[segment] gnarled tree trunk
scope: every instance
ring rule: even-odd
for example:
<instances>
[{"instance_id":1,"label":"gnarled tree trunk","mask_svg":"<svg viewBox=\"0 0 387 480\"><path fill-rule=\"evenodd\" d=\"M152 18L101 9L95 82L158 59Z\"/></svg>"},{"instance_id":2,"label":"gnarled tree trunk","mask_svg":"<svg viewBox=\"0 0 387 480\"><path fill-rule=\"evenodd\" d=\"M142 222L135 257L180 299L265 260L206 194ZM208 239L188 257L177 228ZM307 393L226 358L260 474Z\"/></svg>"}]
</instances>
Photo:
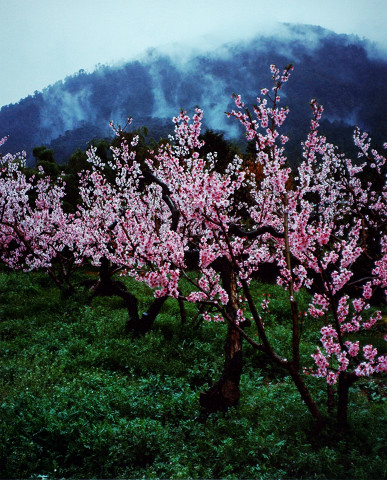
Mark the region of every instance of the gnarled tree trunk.
<instances>
[{"instance_id":1,"label":"gnarled tree trunk","mask_svg":"<svg viewBox=\"0 0 387 480\"><path fill-rule=\"evenodd\" d=\"M338 387L337 391L338 395L337 412L337 425L339 430L345 430L348 426L348 412L349 390L358 377L352 372L340 372L338 382Z\"/></svg>"},{"instance_id":2,"label":"gnarled tree trunk","mask_svg":"<svg viewBox=\"0 0 387 480\"><path fill-rule=\"evenodd\" d=\"M207 391L200 394L200 405L205 409L206 413L221 411L225 412L230 407L238 405L240 396L240 391L239 386L243 363L242 354L242 338L240 333L233 327L229 324L228 328L225 346L225 361L223 371L220 379Z\"/></svg>"},{"instance_id":3,"label":"gnarled tree trunk","mask_svg":"<svg viewBox=\"0 0 387 480\"><path fill-rule=\"evenodd\" d=\"M126 322L125 329L126 333L130 333L136 336L144 335L151 330L155 320L167 298L166 296L154 299L147 311L140 315L138 309L138 301L135 295L128 291L124 283L120 281L112 281L112 273L110 269L110 263L105 257L101 259L100 273L100 278L93 288L92 297L97 296L119 296L124 300L128 313L128 318Z\"/></svg>"},{"instance_id":4,"label":"gnarled tree trunk","mask_svg":"<svg viewBox=\"0 0 387 480\"><path fill-rule=\"evenodd\" d=\"M240 332L229 323L228 327L225 345L225 362L221 378L207 391L200 394L200 405L204 408L207 413L218 411L225 411L230 407L236 406L239 402L240 394L239 384L242 371L243 360L242 353L242 342L243 338ZM226 259L223 259L217 268L221 274L223 286L229 296L229 300L226 309L227 313L233 320L237 320L237 292L235 275Z\"/></svg>"}]
</instances>

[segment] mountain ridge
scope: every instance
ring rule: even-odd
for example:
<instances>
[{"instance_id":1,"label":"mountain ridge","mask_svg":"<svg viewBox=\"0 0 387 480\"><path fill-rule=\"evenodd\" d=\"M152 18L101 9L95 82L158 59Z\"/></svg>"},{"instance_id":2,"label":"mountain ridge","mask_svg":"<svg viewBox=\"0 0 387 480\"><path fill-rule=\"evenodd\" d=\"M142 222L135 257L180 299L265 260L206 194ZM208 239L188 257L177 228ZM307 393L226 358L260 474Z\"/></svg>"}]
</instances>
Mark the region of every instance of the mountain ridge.
<instances>
[{"instance_id":1,"label":"mountain ridge","mask_svg":"<svg viewBox=\"0 0 387 480\"><path fill-rule=\"evenodd\" d=\"M339 35L319 27L283 24L282 36L260 36L239 42L229 42L217 48L192 55L187 51L182 54L154 49L148 51L143 57L114 67L102 65L89 74L82 70L18 102L0 109L0 136L10 135L5 147L9 151L26 150L31 164L33 147L43 144L55 150L55 158L60 163L66 162L70 154L77 148L84 148L92 138L112 136L108 126L110 120L124 124L128 116L134 117L133 128L145 125L156 140L173 130L171 119L182 108L190 113L196 104L203 108L205 127L225 132L227 137L237 139L241 134L240 128L223 114L233 107L231 93L240 93L247 104L251 104L262 87L270 86L269 64L274 63L281 68L290 63L295 63L295 71L283 91L282 101L290 106L289 118L286 124L286 133L298 142L305 137L310 117L309 101L314 97L325 107L325 129L340 138L347 136L343 146L348 146L352 139L347 137L355 124L369 132L378 145L383 141L387 131L386 115L387 87L384 80L387 73L387 60L372 56L369 43L354 36Z\"/></svg>"}]
</instances>

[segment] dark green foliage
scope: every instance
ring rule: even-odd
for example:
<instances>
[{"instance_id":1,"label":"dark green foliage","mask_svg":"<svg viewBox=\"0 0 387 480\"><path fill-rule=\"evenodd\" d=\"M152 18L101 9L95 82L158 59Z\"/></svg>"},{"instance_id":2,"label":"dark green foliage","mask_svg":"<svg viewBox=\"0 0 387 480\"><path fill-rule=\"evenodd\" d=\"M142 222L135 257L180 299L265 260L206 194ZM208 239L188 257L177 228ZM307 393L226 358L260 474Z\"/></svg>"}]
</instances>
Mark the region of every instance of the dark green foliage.
<instances>
[{"instance_id":1,"label":"dark green foliage","mask_svg":"<svg viewBox=\"0 0 387 480\"><path fill-rule=\"evenodd\" d=\"M33 155L35 158L37 163L41 161L52 163L54 163L55 162L54 157L54 152L52 149L48 149L43 144L42 146L36 147L33 150Z\"/></svg>"},{"instance_id":2,"label":"dark green foliage","mask_svg":"<svg viewBox=\"0 0 387 480\"><path fill-rule=\"evenodd\" d=\"M196 311L195 306L187 305L187 323L181 325L179 308L175 300L167 301L151 332L139 339L124 335L126 312L121 299L104 297L87 302L87 292L77 289L71 298L63 299L47 277L40 273L2 272L0 278L0 478L29 478L44 475L60 478L287 478L385 478L387 471L385 450L387 426L385 411L386 396L381 377L370 383L357 382L350 397L350 433L338 436L330 425L323 434L315 435L312 421L290 378L283 372L271 366L249 346L245 345L245 364L241 384L241 404L226 414L212 414L204 420L199 409L199 394L219 378L222 368L225 325L201 323L198 329L191 321ZM286 327L288 312L283 291L275 286L255 285L254 295L271 294L269 334L287 351ZM304 327L302 347L305 361L313 350L316 339L315 329L307 323ZM128 279L127 286L139 299L142 309L150 303L149 289ZM326 399L324 382L310 377L309 385L323 410ZM300 308L307 308L308 296L302 293L299 298Z\"/></svg>"},{"instance_id":3,"label":"dark green foliage","mask_svg":"<svg viewBox=\"0 0 387 480\"><path fill-rule=\"evenodd\" d=\"M90 170L91 166L87 159L86 151L82 150L79 148L71 154L67 163L62 167L65 174L64 179L66 185L65 190L66 193L63 204L66 212L74 212L76 208L81 202L81 198L79 192L79 173L83 171ZM111 157L109 140L103 138L101 139L95 139L89 142L89 144L84 146L86 148L95 147L97 155L105 162Z\"/></svg>"},{"instance_id":4,"label":"dark green foliage","mask_svg":"<svg viewBox=\"0 0 387 480\"><path fill-rule=\"evenodd\" d=\"M55 162L54 155L54 151L42 145L33 149L33 155L36 161L36 167L42 167L44 171L44 174L56 179L60 172L60 166Z\"/></svg>"},{"instance_id":5,"label":"dark green foliage","mask_svg":"<svg viewBox=\"0 0 387 480\"><path fill-rule=\"evenodd\" d=\"M236 154L240 153L236 147L224 138L224 134L220 132L216 132L208 128L199 138L205 142L203 147L201 149L201 154L205 159L208 154L216 152L217 156L217 160L216 167L217 171L223 173Z\"/></svg>"}]
</instances>

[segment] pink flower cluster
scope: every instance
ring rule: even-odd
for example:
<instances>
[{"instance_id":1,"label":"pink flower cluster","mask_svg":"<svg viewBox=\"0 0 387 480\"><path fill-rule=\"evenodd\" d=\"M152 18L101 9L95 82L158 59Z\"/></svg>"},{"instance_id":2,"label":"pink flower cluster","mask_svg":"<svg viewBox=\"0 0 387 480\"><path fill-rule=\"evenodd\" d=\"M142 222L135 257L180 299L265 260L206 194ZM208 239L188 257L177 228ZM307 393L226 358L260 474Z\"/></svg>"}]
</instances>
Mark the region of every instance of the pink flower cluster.
<instances>
[{"instance_id":1,"label":"pink flower cluster","mask_svg":"<svg viewBox=\"0 0 387 480\"><path fill-rule=\"evenodd\" d=\"M69 242L68 229L71 218L63 209L63 202L65 183L60 179L55 183L51 181L49 177L37 178L29 178L24 174L25 164L25 153L14 155L8 154L0 158L0 235L1 259L11 267L16 269L21 268L27 270L51 268L53 259L59 258L62 252ZM0 141L5 142L6 137Z\"/></svg>"}]
</instances>

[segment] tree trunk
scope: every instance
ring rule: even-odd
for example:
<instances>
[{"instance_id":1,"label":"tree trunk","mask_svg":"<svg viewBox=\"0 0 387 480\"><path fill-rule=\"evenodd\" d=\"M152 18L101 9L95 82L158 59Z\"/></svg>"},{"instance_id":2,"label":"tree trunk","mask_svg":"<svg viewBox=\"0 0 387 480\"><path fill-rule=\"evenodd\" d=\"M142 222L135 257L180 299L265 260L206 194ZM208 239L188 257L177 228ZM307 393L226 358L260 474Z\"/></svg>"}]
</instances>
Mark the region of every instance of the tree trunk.
<instances>
[{"instance_id":1,"label":"tree trunk","mask_svg":"<svg viewBox=\"0 0 387 480\"><path fill-rule=\"evenodd\" d=\"M337 426L340 431L344 430L348 428L348 412L349 390L358 377L352 372L350 373L346 372L342 372L339 374L338 385L338 389L337 420Z\"/></svg>"},{"instance_id":2,"label":"tree trunk","mask_svg":"<svg viewBox=\"0 0 387 480\"><path fill-rule=\"evenodd\" d=\"M233 327L229 324L228 328L225 346L225 361L223 371L220 379L207 391L200 394L200 405L205 409L206 413L221 411L225 412L229 408L238 405L240 396L239 384L242 371L242 338L240 333Z\"/></svg>"},{"instance_id":3,"label":"tree trunk","mask_svg":"<svg viewBox=\"0 0 387 480\"><path fill-rule=\"evenodd\" d=\"M128 291L124 283L120 281L113 281L110 269L110 262L105 258L101 258L100 275L99 281L94 285L93 290L92 297L97 296L119 296L124 300L128 313L128 318L125 325L125 332L138 336L143 335L150 331L153 325L155 320L167 298L166 296L154 299L147 311L140 316L138 310L138 301L135 295Z\"/></svg>"},{"instance_id":4,"label":"tree trunk","mask_svg":"<svg viewBox=\"0 0 387 480\"><path fill-rule=\"evenodd\" d=\"M133 297L136 298L130 292L126 291L123 297L127 305L129 315L126 323L125 330L127 333L131 333L138 336L144 335L152 329L154 322L167 298L166 296L154 299L147 311L142 313L141 318L138 313L137 298L135 301L136 305L134 307Z\"/></svg>"},{"instance_id":5,"label":"tree trunk","mask_svg":"<svg viewBox=\"0 0 387 480\"><path fill-rule=\"evenodd\" d=\"M333 414L334 410L335 399L334 396L335 392L332 386L333 385L327 384L327 402L328 412L329 414Z\"/></svg>"},{"instance_id":6,"label":"tree trunk","mask_svg":"<svg viewBox=\"0 0 387 480\"><path fill-rule=\"evenodd\" d=\"M185 325L187 320L187 316L185 307L184 300L179 296L177 300L179 305L180 314L181 322L182 325Z\"/></svg>"},{"instance_id":7,"label":"tree trunk","mask_svg":"<svg viewBox=\"0 0 387 480\"><path fill-rule=\"evenodd\" d=\"M225 362L221 378L207 391L200 394L200 405L205 409L206 413L221 411L225 412L230 407L238 405L240 396L239 384L242 371L243 358L242 357L242 343L243 337L239 331L229 324L228 327L225 345ZM235 276L227 260L225 260L219 267L222 279L223 286L229 296L229 300L226 309L228 314L232 319L236 320L237 305L237 292Z\"/></svg>"},{"instance_id":8,"label":"tree trunk","mask_svg":"<svg viewBox=\"0 0 387 480\"><path fill-rule=\"evenodd\" d=\"M299 371L291 363L288 368L290 374L300 394L302 399L308 408L310 412L317 422L317 427L319 431L323 430L325 426L325 421L311 395Z\"/></svg>"}]
</instances>

